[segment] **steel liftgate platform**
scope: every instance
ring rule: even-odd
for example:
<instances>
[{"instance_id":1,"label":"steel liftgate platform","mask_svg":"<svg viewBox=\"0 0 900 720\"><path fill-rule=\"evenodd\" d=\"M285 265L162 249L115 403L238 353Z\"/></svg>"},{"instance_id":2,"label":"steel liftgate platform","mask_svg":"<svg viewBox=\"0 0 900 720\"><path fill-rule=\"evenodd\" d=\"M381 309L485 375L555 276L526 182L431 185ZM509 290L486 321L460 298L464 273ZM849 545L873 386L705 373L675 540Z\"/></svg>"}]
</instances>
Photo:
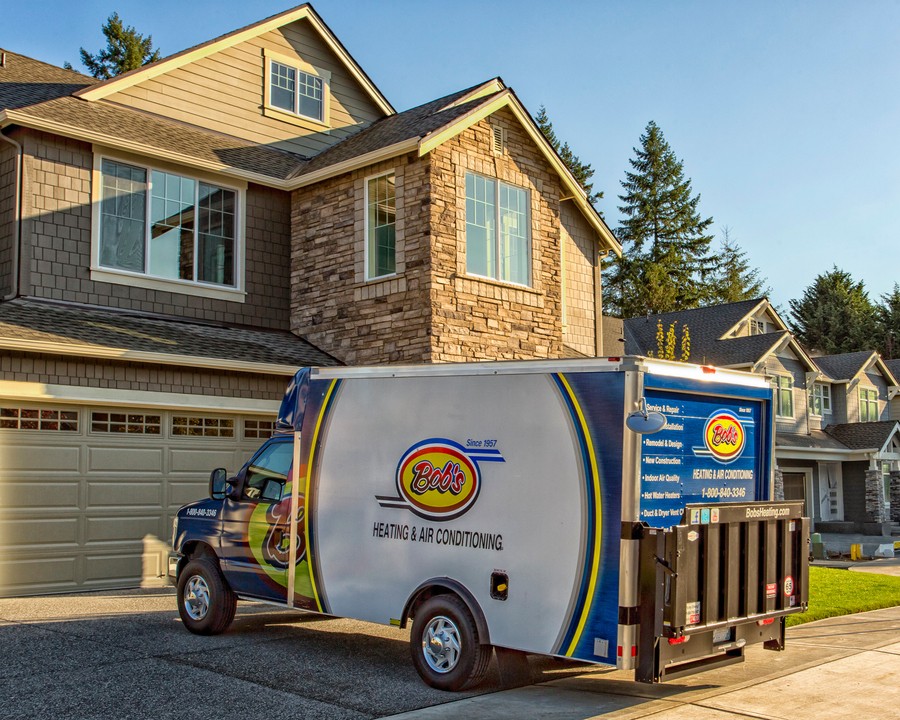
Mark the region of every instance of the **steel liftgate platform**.
<instances>
[{"instance_id":1,"label":"steel liftgate platform","mask_svg":"<svg viewBox=\"0 0 900 720\"><path fill-rule=\"evenodd\" d=\"M802 502L774 502L766 504L722 503L711 505L687 505L681 523L666 530L640 526L635 534L639 535L640 623L636 680L655 683L743 660L745 646L762 642L767 649L783 650L786 615L804 611L808 605L809 519L802 517Z\"/></svg>"}]
</instances>

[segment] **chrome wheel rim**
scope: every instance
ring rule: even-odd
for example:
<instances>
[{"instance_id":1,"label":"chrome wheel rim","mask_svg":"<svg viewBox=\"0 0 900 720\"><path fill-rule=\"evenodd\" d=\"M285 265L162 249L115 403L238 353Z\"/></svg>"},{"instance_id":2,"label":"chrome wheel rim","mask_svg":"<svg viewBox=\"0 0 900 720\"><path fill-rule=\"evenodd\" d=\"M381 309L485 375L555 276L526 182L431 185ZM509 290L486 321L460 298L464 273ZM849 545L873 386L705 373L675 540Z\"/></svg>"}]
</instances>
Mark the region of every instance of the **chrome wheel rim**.
<instances>
[{"instance_id":1,"label":"chrome wheel rim","mask_svg":"<svg viewBox=\"0 0 900 720\"><path fill-rule=\"evenodd\" d=\"M209 587L205 579L199 575L194 575L188 581L185 586L183 596L185 609L190 618L196 621L202 620L208 614L210 603L210 598Z\"/></svg>"},{"instance_id":2,"label":"chrome wheel rim","mask_svg":"<svg viewBox=\"0 0 900 720\"><path fill-rule=\"evenodd\" d=\"M425 660L431 670L442 674L450 672L457 666L460 658L461 648L460 633L456 624L449 618L445 616L436 616L428 624L423 632L422 647Z\"/></svg>"}]
</instances>

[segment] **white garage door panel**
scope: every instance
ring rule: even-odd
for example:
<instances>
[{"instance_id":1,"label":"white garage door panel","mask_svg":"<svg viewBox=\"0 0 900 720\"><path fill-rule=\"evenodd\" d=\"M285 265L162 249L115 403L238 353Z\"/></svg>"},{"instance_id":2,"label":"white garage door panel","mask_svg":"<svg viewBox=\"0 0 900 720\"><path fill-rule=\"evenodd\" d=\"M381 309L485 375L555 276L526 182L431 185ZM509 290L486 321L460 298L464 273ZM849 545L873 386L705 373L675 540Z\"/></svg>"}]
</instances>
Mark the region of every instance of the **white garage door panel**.
<instances>
[{"instance_id":1,"label":"white garage door panel","mask_svg":"<svg viewBox=\"0 0 900 720\"><path fill-rule=\"evenodd\" d=\"M159 538L162 521L159 516L130 517L94 517L87 518L86 525L86 544L113 541L132 541L141 540L146 536Z\"/></svg>"},{"instance_id":2,"label":"white garage door panel","mask_svg":"<svg viewBox=\"0 0 900 720\"><path fill-rule=\"evenodd\" d=\"M107 481L88 481L88 509L118 507L122 508L131 507L150 507L157 508L161 506L163 501L163 488L161 482L124 480L119 482Z\"/></svg>"},{"instance_id":3,"label":"white garage door panel","mask_svg":"<svg viewBox=\"0 0 900 720\"><path fill-rule=\"evenodd\" d=\"M10 520L0 520L0 549L28 547L32 546L65 545L77 546L79 537L79 518L71 517L69 518L41 518Z\"/></svg>"},{"instance_id":4,"label":"white garage door panel","mask_svg":"<svg viewBox=\"0 0 900 720\"><path fill-rule=\"evenodd\" d=\"M176 510L185 504L208 497L209 487L208 479L204 482L173 482L169 484L169 499L168 508L171 510Z\"/></svg>"},{"instance_id":5,"label":"white garage door panel","mask_svg":"<svg viewBox=\"0 0 900 720\"><path fill-rule=\"evenodd\" d=\"M236 459L242 455L232 447L219 450L179 449L170 449L170 472L175 473L198 473L208 477L212 470L219 467L224 467L231 472L236 471L241 463Z\"/></svg>"},{"instance_id":6,"label":"white garage door panel","mask_svg":"<svg viewBox=\"0 0 900 720\"><path fill-rule=\"evenodd\" d=\"M36 585L52 589L66 589L76 586L76 573L77 557L73 555L58 555L52 558L41 559L37 558L0 560L0 587L5 587L13 591L17 590L28 591Z\"/></svg>"},{"instance_id":7,"label":"white garage door panel","mask_svg":"<svg viewBox=\"0 0 900 720\"><path fill-rule=\"evenodd\" d=\"M128 446L120 447L90 447L88 458L88 472L93 473L113 472L133 474L143 472L159 473L162 466L162 461L164 454L163 448L136 448Z\"/></svg>"},{"instance_id":8,"label":"white garage door panel","mask_svg":"<svg viewBox=\"0 0 900 720\"><path fill-rule=\"evenodd\" d=\"M0 444L0 465L5 471L15 472L21 476L26 475L41 475L51 473L67 472L76 473L80 472L80 447L41 446L37 451L35 447L21 446L13 446Z\"/></svg>"},{"instance_id":9,"label":"white garage door panel","mask_svg":"<svg viewBox=\"0 0 900 720\"><path fill-rule=\"evenodd\" d=\"M128 581L139 582L143 574L143 567L142 552L123 554L89 555L85 557L85 584L92 584L102 583L107 584L110 577L120 578L124 582Z\"/></svg>"},{"instance_id":10,"label":"white garage door panel","mask_svg":"<svg viewBox=\"0 0 900 720\"><path fill-rule=\"evenodd\" d=\"M57 482L40 482L36 480L32 482L0 482L0 508L15 509L29 509L78 510L79 486L78 480Z\"/></svg>"}]
</instances>

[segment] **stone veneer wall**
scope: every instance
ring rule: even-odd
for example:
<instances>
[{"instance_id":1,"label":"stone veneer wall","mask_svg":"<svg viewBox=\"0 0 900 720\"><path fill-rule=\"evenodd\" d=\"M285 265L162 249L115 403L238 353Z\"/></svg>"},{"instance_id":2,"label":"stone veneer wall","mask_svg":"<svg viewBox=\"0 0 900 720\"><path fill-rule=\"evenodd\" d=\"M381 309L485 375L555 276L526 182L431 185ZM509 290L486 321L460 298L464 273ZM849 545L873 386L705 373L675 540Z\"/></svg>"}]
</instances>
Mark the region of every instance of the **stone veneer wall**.
<instances>
[{"instance_id":1,"label":"stone veneer wall","mask_svg":"<svg viewBox=\"0 0 900 720\"><path fill-rule=\"evenodd\" d=\"M0 355L0 380L110 389L269 400L281 400L289 378L285 376L247 373L144 363L124 363L111 360L89 359L11 352L5 352Z\"/></svg>"},{"instance_id":2,"label":"stone veneer wall","mask_svg":"<svg viewBox=\"0 0 900 720\"><path fill-rule=\"evenodd\" d=\"M291 330L346 364L419 363L431 360L431 322L429 237L429 159L408 155L295 191L292 203ZM365 179L391 170L396 176L396 275L368 281L365 276Z\"/></svg>"},{"instance_id":3,"label":"stone veneer wall","mask_svg":"<svg viewBox=\"0 0 900 720\"><path fill-rule=\"evenodd\" d=\"M288 193L252 185L247 188L245 285L247 295L244 303L207 298L191 294L147 289L131 286L123 275L123 284L92 281L90 274L91 242L91 177L94 158L91 145L43 133L31 132L20 139L25 148L25 173L23 245L23 261L26 274L20 293L43 298L114 307L208 321L286 330L289 320L288 286L290 197ZM186 167L183 174L192 175Z\"/></svg>"},{"instance_id":4,"label":"stone veneer wall","mask_svg":"<svg viewBox=\"0 0 900 720\"><path fill-rule=\"evenodd\" d=\"M432 359L437 362L562 357L562 319L561 246L559 208L559 179L510 112L503 109L446 142L431 153L432 283L431 303L433 308ZM465 175L467 170L528 189L530 195L532 239L531 288L467 276L466 271L466 226ZM492 124L506 128L508 150L500 157L492 153Z\"/></svg>"},{"instance_id":5,"label":"stone veneer wall","mask_svg":"<svg viewBox=\"0 0 900 720\"><path fill-rule=\"evenodd\" d=\"M561 227L563 243L563 280L565 304L565 313L563 331L563 342L572 349L589 356L596 356L596 331L598 323L596 299L599 294L595 285L595 268L598 261L596 236L580 212L571 202L563 202L560 206Z\"/></svg>"}]
</instances>

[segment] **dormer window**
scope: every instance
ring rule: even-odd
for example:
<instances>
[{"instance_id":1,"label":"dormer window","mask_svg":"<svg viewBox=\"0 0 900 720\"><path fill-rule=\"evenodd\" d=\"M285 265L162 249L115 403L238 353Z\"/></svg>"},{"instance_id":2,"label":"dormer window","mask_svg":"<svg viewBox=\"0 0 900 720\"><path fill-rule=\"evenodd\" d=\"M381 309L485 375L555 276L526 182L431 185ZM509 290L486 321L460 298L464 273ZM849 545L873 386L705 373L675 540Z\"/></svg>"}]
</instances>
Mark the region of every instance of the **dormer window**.
<instances>
[{"instance_id":1,"label":"dormer window","mask_svg":"<svg viewBox=\"0 0 900 720\"><path fill-rule=\"evenodd\" d=\"M764 319L756 318L751 318L749 321L749 335L760 335L768 333L769 331L768 323Z\"/></svg>"},{"instance_id":2,"label":"dormer window","mask_svg":"<svg viewBox=\"0 0 900 720\"><path fill-rule=\"evenodd\" d=\"M265 114L274 116L284 120L311 121L318 124L327 125L329 121L328 87L330 80L330 73L302 62L299 58L292 59L266 52L266 91Z\"/></svg>"}]
</instances>

